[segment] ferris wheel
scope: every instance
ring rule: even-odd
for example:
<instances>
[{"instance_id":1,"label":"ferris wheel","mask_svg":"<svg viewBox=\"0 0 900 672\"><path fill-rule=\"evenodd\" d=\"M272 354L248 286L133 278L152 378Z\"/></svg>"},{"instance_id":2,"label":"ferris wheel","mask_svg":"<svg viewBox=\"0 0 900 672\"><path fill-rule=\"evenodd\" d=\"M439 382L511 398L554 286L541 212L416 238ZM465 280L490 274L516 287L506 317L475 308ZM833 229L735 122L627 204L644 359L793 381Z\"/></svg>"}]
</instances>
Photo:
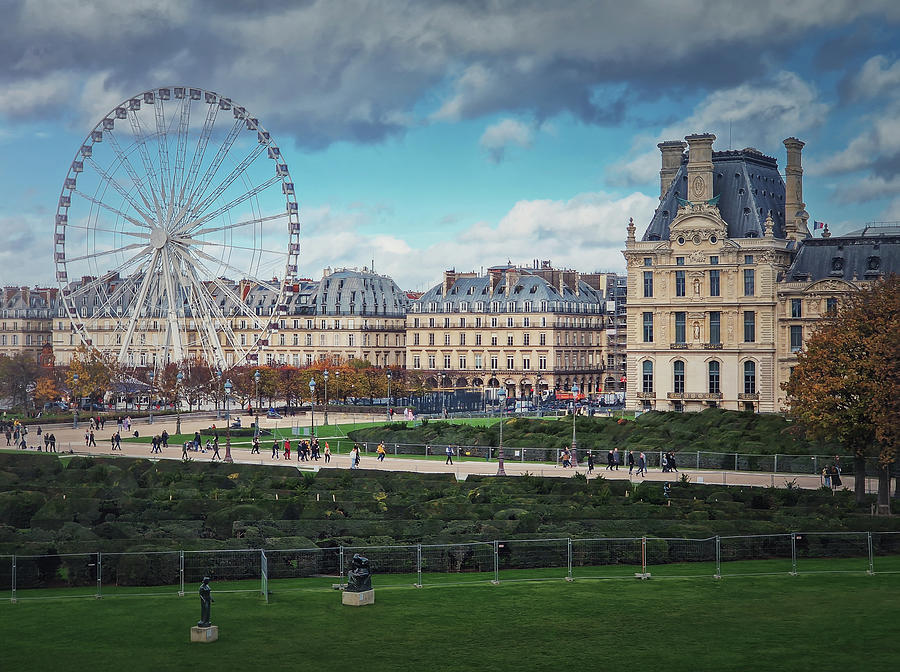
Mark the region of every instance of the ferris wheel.
<instances>
[{"instance_id":1,"label":"ferris wheel","mask_svg":"<svg viewBox=\"0 0 900 672\"><path fill-rule=\"evenodd\" d=\"M216 93L197 88L171 87L146 91L117 105L92 129L76 153L63 184L55 218L54 257L61 299L79 342L102 351L127 366L156 366L195 358L221 369L244 363L256 363L294 292L300 246L299 212L293 184L280 149L262 125L244 107Z\"/></svg>"}]
</instances>

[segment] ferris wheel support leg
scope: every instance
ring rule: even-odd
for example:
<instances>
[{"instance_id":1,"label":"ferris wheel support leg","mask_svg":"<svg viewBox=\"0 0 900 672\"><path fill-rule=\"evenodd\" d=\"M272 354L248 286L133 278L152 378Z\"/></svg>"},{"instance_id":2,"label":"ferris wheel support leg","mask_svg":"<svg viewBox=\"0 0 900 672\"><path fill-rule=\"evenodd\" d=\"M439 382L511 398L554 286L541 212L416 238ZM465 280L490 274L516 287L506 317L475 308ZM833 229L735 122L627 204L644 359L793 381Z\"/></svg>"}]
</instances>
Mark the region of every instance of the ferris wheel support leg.
<instances>
[{"instance_id":1,"label":"ferris wheel support leg","mask_svg":"<svg viewBox=\"0 0 900 672\"><path fill-rule=\"evenodd\" d=\"M151 283L151 279L155 270L159 255L159 250L154 250L151 262L142 281L134 311L131 316L127 330L121 346L118 359L120 363L125 362L127 353L130 345L141 309L144 304Z\"/></svg>"}]
</instances>

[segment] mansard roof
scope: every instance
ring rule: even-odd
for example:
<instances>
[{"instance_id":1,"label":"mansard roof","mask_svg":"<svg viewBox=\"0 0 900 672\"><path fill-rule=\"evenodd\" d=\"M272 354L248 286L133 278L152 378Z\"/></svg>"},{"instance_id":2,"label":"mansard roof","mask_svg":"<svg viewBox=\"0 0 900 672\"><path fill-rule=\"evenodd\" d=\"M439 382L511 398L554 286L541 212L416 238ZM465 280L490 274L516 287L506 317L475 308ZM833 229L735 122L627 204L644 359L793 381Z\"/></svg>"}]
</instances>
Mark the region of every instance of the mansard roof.
<instances>
[{"instance_id":1,"label":"mansard roof","mask_svg":"<svg viewBox=\"0 0 900 672\"><path fill-rule=\"evenodd\" d=\"M825 238L811 238L803 241L795 258L782 280L787 281L812 281L828 278L841 279L847 281L870 281L891 273L900 273L900 227L893 227L893 233L889 230L877 232L870 226L850 234Z\"/></svg>"},{"instance_id":2,"label":"mansard roof","mask_svg":"<svg viewBox=\"0 0 900 672\"><path fill-rule=\"evenodd\" d=\"M718 208L728 227L728 237L733 238L762 237L765 232L764 225L767 215L771 212L774 223L774 237L785 238L785 184L779 172L776 159L766 156L751 147L741 150L713 152L713 195L719 197ZM677 172L641 240L667 240L669 236L669 225L678 212L678 198L687 198L687 169L688 155L684 154Z\"/></svg>"}]
</instances>

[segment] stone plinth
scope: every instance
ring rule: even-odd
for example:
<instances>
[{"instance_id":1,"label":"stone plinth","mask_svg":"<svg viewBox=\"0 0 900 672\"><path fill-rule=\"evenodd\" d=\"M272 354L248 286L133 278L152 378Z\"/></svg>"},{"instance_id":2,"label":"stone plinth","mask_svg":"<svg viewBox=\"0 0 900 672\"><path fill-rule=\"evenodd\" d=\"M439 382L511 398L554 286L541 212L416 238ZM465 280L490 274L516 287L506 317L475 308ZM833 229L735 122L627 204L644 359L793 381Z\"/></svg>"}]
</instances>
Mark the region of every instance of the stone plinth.
<instances>
[{"instance_id":1,"label":"stone plinth","mask_svg":"<svg viewBox=\"0 0 900 672\"><path fill-rule=\"evenodd\" d=\"M375 603L375 595L374 590L367 590L369 591L353 592L344 591L342 594L342 604L353 606L361 606Z\"/></svg>"},{"instance_id":2,"label":"stone plinth","mask_svg":"<svg viewBox=\"0 0 900 672\"><path fill-rule=\"evenodd\" d=\"M209 643L218 640L218 626L213 625L208 627L203 627L195 626L191 627L191 642Z\"/></svg>"}]
</instances>

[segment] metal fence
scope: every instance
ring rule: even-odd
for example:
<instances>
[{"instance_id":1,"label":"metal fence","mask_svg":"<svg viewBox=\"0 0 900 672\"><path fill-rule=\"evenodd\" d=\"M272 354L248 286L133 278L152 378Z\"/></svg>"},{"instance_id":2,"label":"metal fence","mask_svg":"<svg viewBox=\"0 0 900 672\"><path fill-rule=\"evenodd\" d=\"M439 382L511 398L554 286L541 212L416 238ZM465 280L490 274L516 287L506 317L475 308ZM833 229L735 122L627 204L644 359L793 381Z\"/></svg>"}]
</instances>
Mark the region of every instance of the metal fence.
<instances>
[{"instance_id":1,"label":"metal fence","mask_svg":"<svg viewBox=\"0 0 900 672\"><path fill-rule=\"evenodd\" d=\"M267 602L271 593L341 587L345 582L355 553L368 557L376 587L438 585L516 581L636 578L709 577L716 578L761 575L791 575L829 572L900 573L900 532L796 532L783 534L744 536L719 536L702 539L644 537L628 538L555 538L499 540L488 542L292 549L258 549L108 553L98 552L46 555L0 555L0 588L12 602L29 599L101 598L119 596L181 596L195 593L203 577L210 577L219 592L259 593Z\"/></svg>"}]
</instances>

